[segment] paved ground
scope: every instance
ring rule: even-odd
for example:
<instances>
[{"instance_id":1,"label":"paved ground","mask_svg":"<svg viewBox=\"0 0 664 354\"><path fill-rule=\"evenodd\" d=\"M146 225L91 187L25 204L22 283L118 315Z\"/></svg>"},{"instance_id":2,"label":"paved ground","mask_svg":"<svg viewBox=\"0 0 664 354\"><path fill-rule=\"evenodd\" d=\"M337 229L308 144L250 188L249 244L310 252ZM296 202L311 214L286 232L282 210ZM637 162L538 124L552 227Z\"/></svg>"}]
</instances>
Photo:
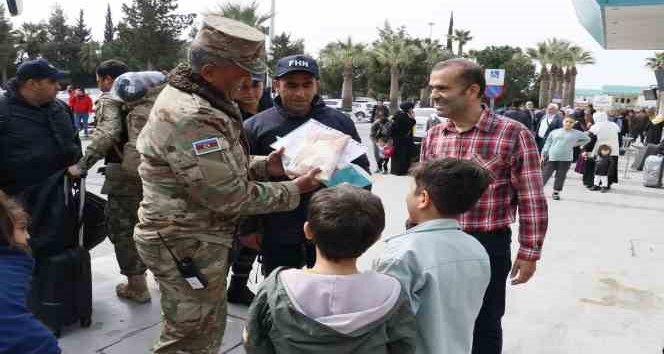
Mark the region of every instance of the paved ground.
<instances>
[{"instance_id":1,"label":"paved ground","mask_svg":"<svg viewBox=\"0 0 664 354\"><path fill-rule=\"evenodd\" d=\"M579 175L571 173L561 201L550 201L550 228L535 278L525 286L509 287L507 311L504 322L506 354L608 353L660 353L664 345L664 280L659 271L664 268L664 190L641 187L641 174L631 172L631 179L625 179L608 194L586 191L581 185ZM94 310L92 327L88 329L72 326L64 331L60 343L65 353L146 353L160 331L159 292L151 276L150 281L154 302L146 305L134 305L116 298L113 287L121 280L111 245L107 241L93 251ZM408 187L408 178L378 175L374 179L374 191L383 198L388 218L386 234L401 233L406 215L404 197ZM244 353L239 341L246 308L231 305L224 345L220 353ZM360 266L367 270L384 245L380 241L360 259ZM92 176L88 184L90 189L99 191L102 177ZM359 125L361 136L367 141L369 125Z\"/></svg>"}]
</instances>

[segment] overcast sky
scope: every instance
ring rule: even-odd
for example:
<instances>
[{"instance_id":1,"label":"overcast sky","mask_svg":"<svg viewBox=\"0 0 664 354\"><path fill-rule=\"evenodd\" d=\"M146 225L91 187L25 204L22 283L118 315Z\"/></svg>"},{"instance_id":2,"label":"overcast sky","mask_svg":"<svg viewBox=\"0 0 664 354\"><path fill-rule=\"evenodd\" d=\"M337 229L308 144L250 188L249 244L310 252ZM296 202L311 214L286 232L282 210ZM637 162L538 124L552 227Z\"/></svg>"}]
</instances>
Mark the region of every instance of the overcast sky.
<instances>
[{"instance_id":1,"label":"overcast sky","mask_svg":"<svg viewBox=\"0 0 664 354\"><path fill-rule=\"evenodd\" d=\"M404 25L412 36L427 38L431 29L428 23L433 22L433 38L445 41L450 12L454 11L454 28L470 30L474 38L466 47L470 49L480 49L488 45L507 45L528 47L553 36L570 40L593 52L598 64L580 68L576 85L581 88L598 88L606 84L647 86L654 83L654 75L644 66L645 58L652 56L653 51L627 51L603 50L578 22L571 0L421 0L399 1L338 0L328 1L276 0L276 33L284 31L305 40L305 49L308 53L316 55L325 44L351 35L354 41L371 43L377 36L377 27L381 27L386 19L395 26ZM24 14L13 19L15 26L27 21L39 21L47 18L55 2L62 4L69 21L73 23L80 9L84 9L87 23L93 30L93 38L102 40L106 5L110 2L115 24L122 17L121 4L131 2L119 0L106 1L100 0L24 0ZM221 0L180 0L178 11L199 13L216 6ZM262 11L269 12L270 0L258 0ZM250 3L250 0L238 0L242 3Z\"/></svg>"}]
</instances>

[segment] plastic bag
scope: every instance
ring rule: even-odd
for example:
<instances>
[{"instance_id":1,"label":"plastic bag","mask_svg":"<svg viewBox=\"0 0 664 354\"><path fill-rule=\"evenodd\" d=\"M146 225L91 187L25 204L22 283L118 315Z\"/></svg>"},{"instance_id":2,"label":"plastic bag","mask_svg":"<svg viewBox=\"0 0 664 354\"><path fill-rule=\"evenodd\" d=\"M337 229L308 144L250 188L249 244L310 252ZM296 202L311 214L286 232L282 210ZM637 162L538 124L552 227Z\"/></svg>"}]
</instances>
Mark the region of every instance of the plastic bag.
<instances>
[{"instance_id":1,"label":"plastic bag","mask_svg":"<svg viewBox=\"0 0 664 354\"><path fill-rule=\"evenodd\" d=\"M342 169L348 166L355 159L366 153L366 148L344 133L329 127L311 118L299 127L289 133L284 137L280 137L271 147L276 150L284 148L283 162L287 175L291 178L304 174L313 168L319 168L323 171L318 176L321 181L329 180L337 169Z\"/></svg>"},{"instance_id":2,"label":"plastic bag","mask_svg":"<svg viewBox=\"0 0 664 354\"><path fill-rule=\"evenodd\" d=\"M128 72L116 78L111 89L111 94L113 98L126 103L136 101L144 97L148 90L164 83L167 79L166 75L157 71L147 71L143 72Z\"/></svg>"}]
</instances>

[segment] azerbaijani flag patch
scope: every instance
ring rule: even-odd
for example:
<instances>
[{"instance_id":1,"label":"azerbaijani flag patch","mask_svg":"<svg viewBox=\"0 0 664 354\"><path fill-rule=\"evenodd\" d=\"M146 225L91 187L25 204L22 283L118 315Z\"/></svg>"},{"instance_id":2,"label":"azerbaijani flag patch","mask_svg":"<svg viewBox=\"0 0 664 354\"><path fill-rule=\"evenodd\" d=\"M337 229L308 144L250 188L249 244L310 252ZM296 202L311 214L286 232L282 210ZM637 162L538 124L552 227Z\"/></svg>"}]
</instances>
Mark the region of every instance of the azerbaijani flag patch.
<instances>
[{"instance_id":1,"label":"azerbaijani flag patch","mask_svg":"<svg viewBox=\"0 0 664 354\"><path fill-rule=\"evenodd\" d=\"M203 155L214 152L221 151L222 147L220 139L217 137L213 138L210 138L193 142L192 144L194 149L195 154L198 156Z\"/></svg>"}]
</instances>

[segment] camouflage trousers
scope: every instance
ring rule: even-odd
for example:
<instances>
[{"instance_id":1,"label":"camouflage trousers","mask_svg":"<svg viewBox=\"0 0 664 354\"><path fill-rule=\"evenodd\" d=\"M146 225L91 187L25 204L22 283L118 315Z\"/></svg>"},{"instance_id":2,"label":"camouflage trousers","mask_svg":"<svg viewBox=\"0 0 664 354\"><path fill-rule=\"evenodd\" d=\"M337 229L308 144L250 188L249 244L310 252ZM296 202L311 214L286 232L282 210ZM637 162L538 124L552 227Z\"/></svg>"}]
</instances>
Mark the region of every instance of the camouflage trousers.
<instances>
[{"instance_id":1,"label":"camouflage trousers","mask_svg":"<svg viewBox=\"0 0 664 354\"><path fill-rule=\"evenodd\" d=\"M133 237L134 227L138 221L137 214L141 196L128 196L108 195L106 207L106 222L109 238L114 245L116 257L122 274L126 276L139 275L145 274L146 268L138 255Z\"/></svg>"},{"instance_id":2,"label":"camouflage trousers","mask_svg":"<svg viewBox=\"0 0 664 354\"><path fill-rule=\"evenodd\" d=\"M191 257L208 281L207 289L193 290L180 274L175 263L167 249L160 243L137 241L137 248L141 257L158 282L161 294L161 308L164 322L158 342L153 347L154 353L201 354L217 354L221 346L226 324L227 307L226 296L226 282L229 265L230 249L226 246L204 242L193 238L166 241L178 258Z\"/></svg>"}]
</instances>

